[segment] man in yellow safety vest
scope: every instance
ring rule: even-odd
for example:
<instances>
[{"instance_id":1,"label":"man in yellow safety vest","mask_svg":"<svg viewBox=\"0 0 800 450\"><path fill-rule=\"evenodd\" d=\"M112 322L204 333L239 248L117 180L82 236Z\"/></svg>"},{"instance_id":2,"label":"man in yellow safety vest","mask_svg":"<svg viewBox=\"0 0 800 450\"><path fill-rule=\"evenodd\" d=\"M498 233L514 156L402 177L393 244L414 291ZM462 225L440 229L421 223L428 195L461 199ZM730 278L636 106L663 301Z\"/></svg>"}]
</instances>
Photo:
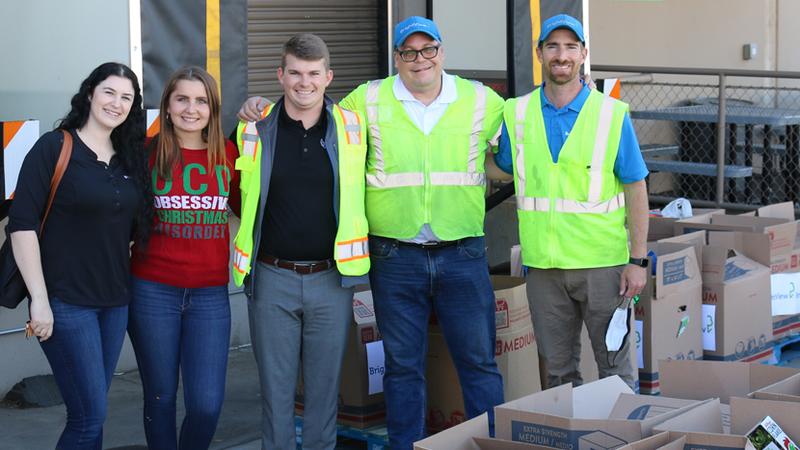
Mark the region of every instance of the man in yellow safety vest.
<instances>
[{"instance_id":1,"label":"man in yellow safety vest","mask_svg":"<svg viewBox=\"0 0 800 450\"><path fill-rule=\"evenodd\" d=\"M236 133L241 155L236 162L236 169L241 171L242 222L234 242L233 277L237 285L246 284L251 337L260 379L262 399L262 449L296 449L294 413L296 383L302 356L304 403L303 447L310 449L334 449L336 442L336 419L341 365L352 315L354 277L361 276L363 283L370 264L367 240L368 228L364 210L366 139L365 121L358 114L336 105L324 93L334 74L329 68L329 52L323 40L312 34L299 34L285 43L278 78L284 90L283 98L268 108L257 122L241 122Z\"/></svg>"},{"instance_id":2,"label":"man in yellow safety vest","mask_svg":"<svg viewBox=\"0 0 800 450\"><path fill-rule=\"evenodd\" d=\"M648 174L631 122L626 104L588 88L578 74L588 53L581 23L571 16L560 14L543 22L536 53L544 69L545 83L533 92L506 102L500 149L495 156L497 167L514 175L523 265L528 266L527 290L539 351L547 365L547 386L555 386L568 382L579 385L582 381L578 366L581 326L586 323L601 377L617 374L634 389L637 376L636 369L630 365L630 342L627 324L630 318L631 299L640 293L646 282L648 262L646 244L648 221L648 204L645 178Z\"/></svg>"}]
</instances>

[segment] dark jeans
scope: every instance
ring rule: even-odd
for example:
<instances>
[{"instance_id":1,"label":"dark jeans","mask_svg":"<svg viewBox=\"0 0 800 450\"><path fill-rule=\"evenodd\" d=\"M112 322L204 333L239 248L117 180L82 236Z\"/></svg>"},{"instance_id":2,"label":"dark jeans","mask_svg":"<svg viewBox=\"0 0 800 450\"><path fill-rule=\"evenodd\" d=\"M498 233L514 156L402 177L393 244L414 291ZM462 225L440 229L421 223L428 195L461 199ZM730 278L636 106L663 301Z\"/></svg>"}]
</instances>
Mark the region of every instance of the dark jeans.
<instances>
[{"instance_id":1,"label":"dark jeans","mask_svg":"<svg viewBox=\"0 0 800 450\"><path fill-rule=\"evenodd\" d=\"M128 314L128 306L102 308L71 305L52 297L50 303L54 318L53 337L40 344L49 362L67 410L67 422L56 447L60 450L85 449L100 450L102 446L103 425L107 411L107 393L123 344Z\"/></svg>"},{"instance_id":2,"label":"dark jeans","mask_svg":"<svg viewBox=\"0 0 800 450\"><path fill-rule=\"evenodd\" d=\"M503 402L502 379L494 358L495 342L495 301L489 277L483 237L465 239L454 246L431 250L401 245L394 240L372 236L370 240L371 265L370 278L378 327L383 337L386 370L383 381L390 444L393 450L410 450L414 442L425 436L424 425L426 399L425 370L428 325L431 309L435 312L458 373L467 416L471 418L488 411L492 427L493 421L493 407Z\"/></svg>"},{"instance_id":3,"label":"dark jeans","mask_svg":"<svg viewBox=\"0 0 800 450\"><path fill-rule=\"evenodd\" d=\"M129 332L135 352L142 382L144 398L144 427L149 449L206 449L211 444L223 403L231 323L231 316L227 286L185 289L132 277L133 300L130 306ZM179 372L182 376L185 413L179 440L176 431L176 400Z\"/></svg>"}]
</instances>

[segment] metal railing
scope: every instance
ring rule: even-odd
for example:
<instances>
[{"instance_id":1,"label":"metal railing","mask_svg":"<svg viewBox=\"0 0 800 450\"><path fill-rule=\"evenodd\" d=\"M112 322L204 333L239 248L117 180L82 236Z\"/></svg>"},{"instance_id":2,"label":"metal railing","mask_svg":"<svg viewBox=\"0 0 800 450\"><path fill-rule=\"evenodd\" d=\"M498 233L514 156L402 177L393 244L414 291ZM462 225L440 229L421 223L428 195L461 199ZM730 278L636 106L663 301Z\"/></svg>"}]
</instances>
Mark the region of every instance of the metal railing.
<instances>
[{"instance_id":1,"label":"metal railing","mask_svg":"<svg viewBox=\"0 0 800 450\"><path fill-rule=\"evenodd\" d=\"M630 105L632 119L648 165L659 168L660 172L651 170L650 197L652 203L665 203L677 197L688 197L693 205L738 210L750 210L765 204L792 200L797 208L800 197L800 72L751 70L592 65L593 78L621 78L620 98Z\"/></svg>"}]
</instances>

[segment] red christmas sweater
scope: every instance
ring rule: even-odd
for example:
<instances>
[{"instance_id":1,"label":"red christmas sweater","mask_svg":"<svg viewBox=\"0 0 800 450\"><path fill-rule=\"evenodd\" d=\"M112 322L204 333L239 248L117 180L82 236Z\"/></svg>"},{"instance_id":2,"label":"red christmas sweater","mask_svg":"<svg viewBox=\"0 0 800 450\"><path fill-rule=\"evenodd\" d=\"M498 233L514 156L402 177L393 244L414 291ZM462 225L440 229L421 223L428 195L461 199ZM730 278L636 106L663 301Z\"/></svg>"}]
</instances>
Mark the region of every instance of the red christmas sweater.
<instances>
[{"instance_id":1,"label":"red christmas sweater","mask_svg":"<svg viewBox=\"0 0 800 450\"><path fill-rule=\"evenodd\" d=\"M238 152L234 144L226 140L227 163L223 166L219 165L213 170L208 170L208 159L206 150L181 149L183 164L173 172L171 182L154 176L155 211L154 224L147 248L133 248L131 267L132 274L140 278L183 288L192 288L225 285L229 280L229 261L230 253L228 219L228 204L237 215L240 207L239 177L234 167ZM150 162L151 169L154 162L154 155Z\"/></svg>"}]
</instances>

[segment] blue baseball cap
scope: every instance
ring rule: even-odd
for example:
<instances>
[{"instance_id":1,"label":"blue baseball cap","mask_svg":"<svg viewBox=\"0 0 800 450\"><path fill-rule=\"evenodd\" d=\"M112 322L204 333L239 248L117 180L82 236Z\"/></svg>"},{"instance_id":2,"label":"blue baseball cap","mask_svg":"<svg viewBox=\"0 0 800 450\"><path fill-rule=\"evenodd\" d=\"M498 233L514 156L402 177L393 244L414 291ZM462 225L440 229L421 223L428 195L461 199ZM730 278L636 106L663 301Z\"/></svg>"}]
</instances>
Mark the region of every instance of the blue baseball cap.
<instances>
[{"instance_id":1,"label":"blue baseball cap","mask_svg":"<svg viewBox=\"0 0 800 450\"><path fill-rule=\"evenodd\" d=\"M418 16L411 16L396 25L394 32L394 40L393 44L396 49L401 46L409 36L415 33L425 33L435 40L441 42L441 35L435 23L429 19Z\"/></svg>"},{"instance_id":2,"label":"blue baseball cap","mask_svg":"<svg viewBox=\"0 0 800 450\"><path fill-rule=\"evenodd\" d=\"M566 14L559 14L549 18L542 23L538 44L542 44L555 29L568 29L574 33L582 43L585 43L583 28L581 22L573 17Z\"/></svg>"}]
</instances>

